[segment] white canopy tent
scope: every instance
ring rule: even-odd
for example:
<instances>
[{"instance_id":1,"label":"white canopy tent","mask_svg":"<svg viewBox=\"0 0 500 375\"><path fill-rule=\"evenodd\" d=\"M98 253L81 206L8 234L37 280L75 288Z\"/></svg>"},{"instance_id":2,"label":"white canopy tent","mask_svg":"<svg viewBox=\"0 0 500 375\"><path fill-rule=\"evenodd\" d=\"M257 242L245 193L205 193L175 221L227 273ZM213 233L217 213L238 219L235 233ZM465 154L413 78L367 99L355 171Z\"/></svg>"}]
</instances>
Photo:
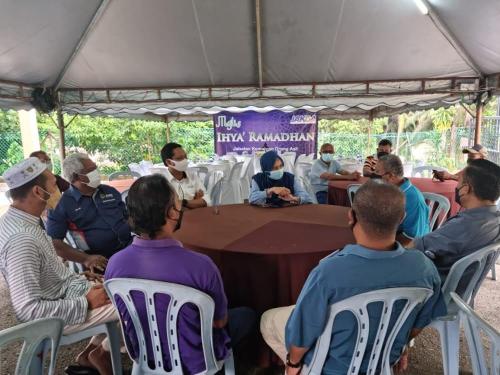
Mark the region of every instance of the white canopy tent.
<instances>
[{"instance_id":1,"label":"white canopy tent","mask_svg":"<svg viewBox=\"0 0 500 375\"><path fill-rule=\"evenodd\" d=\"M62 112L122 116L150 116L209 115L222 110L236 111L253 109L258 111L308 109L327 117L371 117L458 103L482 103L486 96L500 90L500 1L494 0L146 0L0 0L0 108L29 108L33 87L53 88Z\"/></svg>"}]
</instances>

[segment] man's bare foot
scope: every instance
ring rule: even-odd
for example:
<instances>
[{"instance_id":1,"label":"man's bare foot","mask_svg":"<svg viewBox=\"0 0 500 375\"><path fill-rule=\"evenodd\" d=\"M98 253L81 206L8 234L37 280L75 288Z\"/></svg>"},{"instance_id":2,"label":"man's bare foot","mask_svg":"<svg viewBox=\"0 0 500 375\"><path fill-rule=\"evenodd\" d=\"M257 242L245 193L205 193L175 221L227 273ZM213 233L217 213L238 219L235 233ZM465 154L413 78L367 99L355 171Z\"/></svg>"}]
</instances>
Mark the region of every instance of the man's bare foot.
<instances>
[{"instance_id":1,"label":"man's bare foot","mask_svg":"<svg viewBox=\"0 0 500 375\"><path fill-rule=\"evenodd\" d=\"M112 369L111 358L110 353L104 350L102 346L98 346L89 354L88 358L91 364L91 366L99 371L100 375L112 375Z\"/></svg>"},{"instance_id":2,"label":"man's bare foot","mask_svg":"<svg viewBox=\"0 0 500 375\"><path fill-rule=\"evenodd\" d=\"M76 359L76 362L81 366L83 366L95 368L92 364L89 359L89 354L97 348L97 346L92 344L88 344L84 351L79 354Z\"/></svg>"}]
</instances>

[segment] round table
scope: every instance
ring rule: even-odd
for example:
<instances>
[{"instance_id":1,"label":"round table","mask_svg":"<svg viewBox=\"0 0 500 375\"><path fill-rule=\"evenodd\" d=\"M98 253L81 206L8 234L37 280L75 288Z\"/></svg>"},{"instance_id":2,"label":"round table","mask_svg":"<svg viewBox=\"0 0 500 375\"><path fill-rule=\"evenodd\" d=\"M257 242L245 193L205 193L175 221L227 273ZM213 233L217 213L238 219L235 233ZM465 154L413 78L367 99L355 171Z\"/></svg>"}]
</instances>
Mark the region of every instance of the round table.
<instances>
[{"instance_id":1,"label":"round table","mask_svg":"<svg viewBox=\"0 0 500 375\"><path fill-rule=\"evenodd\" d=\"M309 273L318 263L325 256L349 243L353 243L354 239L347 221L348 208L324 205L309 205L281 208L265 208L241 204L235 205L220 206L218 215L213 207L185 211L181 229L174 235L186 247L206 254L211 257L220 270L230 306L248 306L261 313L270 308L294 304Z\"/></svg>"},{"instance_id":2,"label":"round table","mask_svg":"<svg viewBox=\"0 0 500 375\"><path fill-rule=\"evenodd\" d=\"M412 177L409 178L413 185L417 187L422 192L429 192L439 194L445 196L450 201L451 207L448 217L456 215L461 207L455 201L455 189L457 185L457 181L449 180L443 181L445 182L436 181L430 178L424 178ZM347 193L347 186L354 184L362 184L370 179L366 177L361 177L359 181L338 180L329 182L328 191L328 204L350 207L350 202Z\"/></svg>"}]
</instances>

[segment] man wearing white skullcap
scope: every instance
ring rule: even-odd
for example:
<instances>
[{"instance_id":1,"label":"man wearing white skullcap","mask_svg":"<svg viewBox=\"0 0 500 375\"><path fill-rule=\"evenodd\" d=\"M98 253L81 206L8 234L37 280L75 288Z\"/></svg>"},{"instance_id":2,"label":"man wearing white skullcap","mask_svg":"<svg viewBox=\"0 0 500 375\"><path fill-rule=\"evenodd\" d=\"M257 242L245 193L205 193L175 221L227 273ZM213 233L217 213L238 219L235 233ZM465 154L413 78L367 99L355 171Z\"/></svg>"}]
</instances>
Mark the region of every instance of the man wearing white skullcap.
<instances>
[{"instance_id":1,"label":"man wearing white skullcap","mask_svg":"<svg viewBox=\"0 0 500 375\"><path fill-rule=\"evenodd\" d=\"M39 223L40 216L46 208L47 202L56 189L56 178L38 158L32 157L20 162L7 170L3 176L8 186L12 203L8 210L0 219L0 270L8 284L14 310L19 321L24 322L42 318L57 317L65 321L64 333L73 333L102 323L116 320L117 316L102 285L92 285L84 276L76 274L68 269L57 255L52 242ZM77 359L80 364L93 367L103 374L111 374L109 349L101 337L94 337L85 351Z\"/></svg>"}]
</instances>

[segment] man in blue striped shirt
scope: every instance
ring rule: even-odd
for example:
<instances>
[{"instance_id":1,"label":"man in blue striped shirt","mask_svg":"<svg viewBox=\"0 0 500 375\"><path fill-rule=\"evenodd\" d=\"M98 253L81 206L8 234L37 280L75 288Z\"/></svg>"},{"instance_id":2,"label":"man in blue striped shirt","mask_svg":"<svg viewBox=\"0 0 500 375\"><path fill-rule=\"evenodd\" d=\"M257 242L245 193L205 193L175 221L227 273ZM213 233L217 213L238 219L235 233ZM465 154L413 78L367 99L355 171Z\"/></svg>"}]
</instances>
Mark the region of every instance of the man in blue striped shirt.
<instances>
[{"instance_id":1,"label":"man in blue striped shirt","mask_svg":"<svg viewBox=\"0 0 500 375\"><path fill-rule=\"evenodd\" d=\"M93 285L84 276L75 274L67 268L57 255L52 242L40 225L40 216L45 209L50 196L56 191L56 178L38 158L32 157L22 161L5 172L3 176L7 183L13 203L0 219L0 270L8 285L14 310L19 321L24 322L42 318L55 317L65 320L64 334L74 333L103 323L118 320L117 315L102 285ZM111 364L107 341L102 337L93 337L85 351L76 359L79 363L96 369L102 374L111 374ZM87 272L88 278L95 280L96 276Z\"/></svg>"}]
</instances>

